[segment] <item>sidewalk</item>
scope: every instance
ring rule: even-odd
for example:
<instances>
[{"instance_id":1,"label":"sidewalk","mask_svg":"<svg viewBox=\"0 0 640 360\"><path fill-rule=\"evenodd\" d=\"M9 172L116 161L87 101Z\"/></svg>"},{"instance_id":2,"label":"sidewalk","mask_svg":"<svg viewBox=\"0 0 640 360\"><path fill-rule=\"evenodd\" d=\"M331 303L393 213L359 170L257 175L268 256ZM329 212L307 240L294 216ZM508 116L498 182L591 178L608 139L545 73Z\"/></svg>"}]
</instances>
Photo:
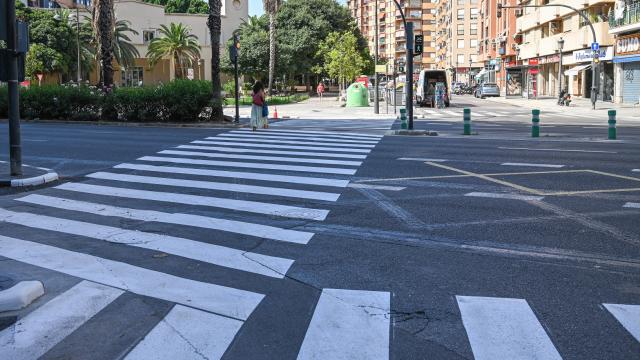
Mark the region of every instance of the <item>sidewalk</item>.
<instances>
[{"instance_id":1,"label":"sidewalk","mask_svg":"<svg viewBox=\"0 0 640 360\"><path fill-rule=\"evenodd\" d=\"M511 98L497 97L495 98L487 98L484 100L520 107L535 109L561 108L557 103L557 98L528 99L522 98ZM598 101L596 104L596 112L600 112L605 113L609 110L617 110L618 116L631 117L635 117L640 118L640 106L627 104L616 104L609 102ZM562 108L571 111L586 112L593 112L590 99L577 98L573 98L571 104L568 108Z\"/></svg>"}]
</instances>

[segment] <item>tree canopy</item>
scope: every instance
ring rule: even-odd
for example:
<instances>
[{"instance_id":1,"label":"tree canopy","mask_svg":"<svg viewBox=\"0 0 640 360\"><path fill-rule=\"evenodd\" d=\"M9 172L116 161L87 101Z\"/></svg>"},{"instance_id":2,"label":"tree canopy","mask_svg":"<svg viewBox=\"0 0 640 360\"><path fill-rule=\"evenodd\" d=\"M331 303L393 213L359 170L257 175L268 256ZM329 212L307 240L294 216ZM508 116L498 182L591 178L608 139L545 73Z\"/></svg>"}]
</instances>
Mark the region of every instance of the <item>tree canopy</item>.
<instances>
[{"instance_id":1,"label":"tree canopy","mask_svg":"<svg viewBox=\"0 0 640 360\"><path fill-rule=\"evenodd\" d=\"M154 4L161 5L165 6L165 13L179 13L202 14L207 14L209 9L208 8L208 4L203 0L143 0L146 2Z\"/></svg>"},{"instance_id":2,"label":"tree canopy","mask_svg":"<svg viewBox=\"0 0 640 360\"><path fill-rule=\"evenodd\" d=\"M364 72L369 65L370 59L363 55L359 50L356 36L352 33L347 31L342 33L334 32L330 34L320 45L318 55L323 59L323 66L317 69L319 73L324 72L333 78L337 78L341 84L351 80Z\"/></svg>"}]
</instances>

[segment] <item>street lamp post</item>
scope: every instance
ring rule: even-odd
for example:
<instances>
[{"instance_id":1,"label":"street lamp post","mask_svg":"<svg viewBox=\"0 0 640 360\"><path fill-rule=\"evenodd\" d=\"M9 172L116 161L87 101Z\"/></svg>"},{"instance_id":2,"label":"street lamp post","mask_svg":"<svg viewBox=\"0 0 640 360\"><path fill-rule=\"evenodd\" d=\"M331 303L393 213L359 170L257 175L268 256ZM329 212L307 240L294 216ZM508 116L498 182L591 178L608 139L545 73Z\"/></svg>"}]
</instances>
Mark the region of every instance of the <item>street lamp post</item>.
<instances>
[{"instance_id":1,"label":"street lamp post","mask_svg":"<svg viewBox=\"0 0 640 360\"><path fill-rule=\"evenodd\" d=\"M518 9L529 8L552 7L562 7L570 9L580 16L590 28L592 35L593 39L593 43L597 43L597 38L595 30L591 21L586 14L573 7L568 5L560 4L531 5L522 5L506 6L499 3L497 5L498 10L497 13L497 18L502 16L501 9ZM592 78L591 99L592 107L595 111L595 107L597 99L597 90L596 81L597 77L596 62L596 54L593 54L591 63L592 73Z\"/></svg>"},{"instance_id":2,"label":"street lamp post","mask_svg":"<svg viewBox=\"0 0 640 360\"><path fill-rule=\"evenodd\" d=\"M472 83L471 74L473 61L470 54L469 64L468 73L468 77L469 87L471 87Z\"/></svg>"},{"instance_id":3,"label":"street lamp post","mask_svg":"<svg viewBox=\"0 0 640 360\"><path fill-rule=\"evenodd\" d=\"M80 25L79 10L79 6L78 1L75 1L75 5L76 15L75 13L76 21L76 31L77 53L77 82L80 86L81 78L81 59L80 36ZM58 14L54 15L54 20L58 21L63 20ZM57 0L55 1L57 4Z\"/></svg>"},{"instance_id":4,"label":"street lamp post","mask_svg":"<svg viewBox=\"0 0 640 360\"><path fill-rule=\"evenodd\" d=\"M562 91L562 58L563 54L562 54L564 42L564 39L561 37L558 41L559 61L559 71L558 75L559 83L559 90L558 94L560 97L560 95Z\"/></svg>"}]
</instances>

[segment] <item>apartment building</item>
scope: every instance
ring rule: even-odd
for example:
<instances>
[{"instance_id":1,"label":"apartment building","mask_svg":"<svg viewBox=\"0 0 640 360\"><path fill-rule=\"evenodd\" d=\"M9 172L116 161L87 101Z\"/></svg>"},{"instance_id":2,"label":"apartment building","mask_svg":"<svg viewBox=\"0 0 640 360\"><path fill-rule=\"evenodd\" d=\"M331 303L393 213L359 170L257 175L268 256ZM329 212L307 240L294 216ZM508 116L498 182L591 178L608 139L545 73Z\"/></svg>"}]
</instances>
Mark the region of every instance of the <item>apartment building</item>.
<instances>
[{"instance_id":1,"label":"apartment building","mask_svg":"<svg viewBox=\"0 0 640 360\"><path fill-rule=\"evenodd\" d=\"M484 66L478 58L480 26L481 21L479 8L480 0L437 0L436 5L436 54L437 68L447 70L451 76L452 81L471 84L476 76Z\"/></svg>"},{"instance_id":2,"label":"apartment building","mask_svg":"<svg viewBox=\"0 0 640 360\"><path fill-rule=\"evenodd\" d=\"M376 39L378 33L378 46L379 60L388 64L388 73L392 74L394 66L404 66L406 59L406 35L401 15L393 0L347 0L347 5L361 32L368 42L371 54L375 55ZM435 5L433 0L399 0L407 21L414 23L414 35L424 35L424 51L422 55L414 57L414 72L417 73L423 69L435 68ZM378 20L378 27L376 31L376 16Z\"/></svg>"},{"instance_id":3,"label":"apartment building","mask_svg":"<svg viewBox=\"0 0 640 360\"><path fill-rule=\"evenodd\" d=\"M609 15L609 33L615 36L615 54L613 58L614 68L614 102L618 103L633 104L640 104L640 0L618 0Z\"/></svg>"},{"instance_id":4,"label":"apartment building","mask_svg":"<svg viewBox=\"0 0 640 360\"><path fill-rule=\"evenodd\" d=\"M129 21L132 29L137 31L137 35L129 34L132 43L138 51L141 57L134 59L134 65L130 67L115 66L114 82L119 86L132 86L149 85L168 82L176 78L174 60L169 58L163 59L152 67L146 56L150 41L154 38L160 36L159 31L161 25L168 25L172 23L181 23L189 27L192 34L196 35L200 46L200 59L182 71L194 79L200 79L211 80L211 64L212 52L206 14L176 14L166 13L163 6L151 4L138 0L115 0L115 14L117 19ZM248 1L224 0L222 10L222 20L221 51L224 51L225 41L232 37L232 33L248 18ZM56 1L46 0L29 0L29 6L48 8L74 8L76 4L80 4L81 20L86 15L91 2L87 0L60 0ZM98 82L98 65L90 72L82 75L92 83Z\"/></svg>"},{"instance_id":5,"label":"apartment building","mask_svg":"<svg viewBox=\"0 0 640 360\"><path fill-rule=\"evenodd\" d=\"M600 49L598 53L599 61L596 78L599 100L612 101L614 92L614 68L613 64L614 44L614 36L610 34L608 17L614 5L615 0L524 0L519 4L540 6L536 8L525 8L521 10L504 10L503 15L507 12L512 11L516 19L516 42L519 43L517 52L519 61L523 69L522 73L523 97L557 96L561 85L574 96L591 98L592 72L590 68L593 55L591 48L593 41L592 33L587 21L571 9L549 5L559 4L572 6L585 14L592 24Z\"/></svg>"}]
</instances>

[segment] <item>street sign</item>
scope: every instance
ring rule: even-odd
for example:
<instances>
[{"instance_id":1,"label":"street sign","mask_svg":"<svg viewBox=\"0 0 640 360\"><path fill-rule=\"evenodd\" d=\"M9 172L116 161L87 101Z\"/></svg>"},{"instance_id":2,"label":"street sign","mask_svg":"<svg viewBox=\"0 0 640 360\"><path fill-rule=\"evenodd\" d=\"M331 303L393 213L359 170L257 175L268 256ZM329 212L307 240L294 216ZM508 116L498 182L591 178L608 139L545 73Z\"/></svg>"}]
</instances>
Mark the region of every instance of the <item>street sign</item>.
<instances>
[{"instance_id":1,"label":"street sign","mask_svg":"<svg viewBox=\"0 0 640 360\"><path fill-rule=\"evenodd\" d=\"M194 69L192 68L188 68L187 71L187 77L189 80L193 80L194 78Z\"/></svg>"},{"instance_id":2,"label":"street sign","mask_svg":"<svg viewBox=\"0 0 640 360\"><path fill-rule=\"evenodd\" d=\"M380 73L385 74L387 71L387 65L376 65L375 70L376 73Z\"/></svg>"},{"instance_id":3,"label":"street sign","mask_svg":"<svg viewBox=\"0 0 640 360\"><path fill-rule=\"evenodd\" d=\"M591 44L591 50L594 51L598 51L600 47L599 48L599 43L595 42Z\"/></svg>"},{"instance_id":4,"label":"street sign","mask_svg":"<svg viewBox=\"0 0 640 360\"><path fill-rule=\"evenodd\" d=\"M423 53L424 45L424 35L415 35L414 50L414 55L420 55Z\"/></svg>"}]
</instances>

